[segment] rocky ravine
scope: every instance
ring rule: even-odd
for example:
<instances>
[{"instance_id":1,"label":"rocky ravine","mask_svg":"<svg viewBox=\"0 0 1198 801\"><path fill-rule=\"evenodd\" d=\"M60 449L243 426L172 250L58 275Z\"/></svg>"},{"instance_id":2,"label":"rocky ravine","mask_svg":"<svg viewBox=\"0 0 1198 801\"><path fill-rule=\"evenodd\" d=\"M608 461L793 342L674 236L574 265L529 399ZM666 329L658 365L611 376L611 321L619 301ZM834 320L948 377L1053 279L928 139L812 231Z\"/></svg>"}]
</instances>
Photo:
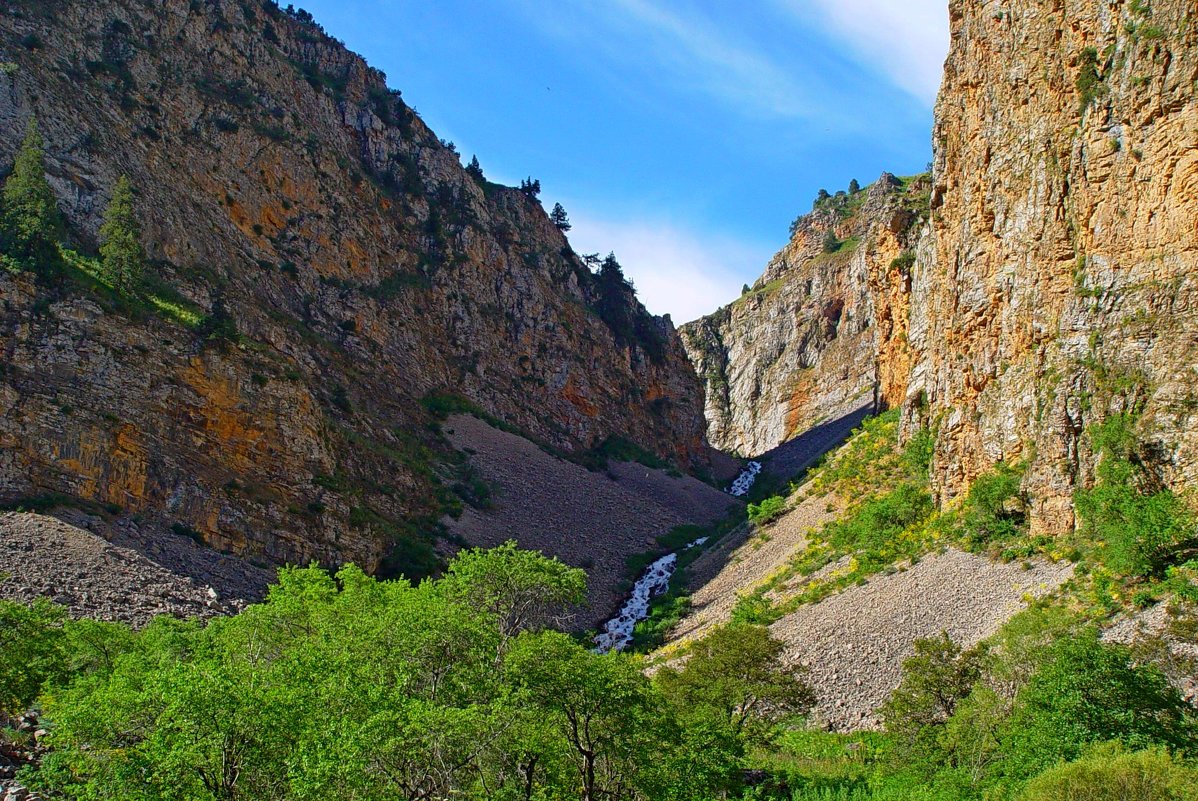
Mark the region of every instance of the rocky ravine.
<instances>
[{"instance_id":1,"label":"rocky ravine","mask_svg":"<svg viewBox=\"0 0 1198 801\"><path fill-rule=\"evenodd\" d=\"M1152 1L1065 0L1051 5L1031 0L984 4L954 0L950 4L952 43L935 117L932 223L919 248L911 292L910 337L914 364L906 403L908 427L926 419L939 423L932 481L942 501L956 496L997 461L1033 457L1024 488L1033 499L1032 529L1052 533L1073 526L1072 492L1090 479L1095 460L1085 427L1109 413L1142 406L1142 459L1156 466L1165 485L1185 489L1198 481L1198 393L1198 95L1198 8L1186 0Z\"/></svg>"},{"instance_id":2,"label":"rocky ravine","mask_svg":"<svg viewBox=\"0 0 1198 801\"><path fill-rule=\"evenodd\" d=\"M896 202L874 185L860 211L845 220L818 206L749 294L714 315L684 327L684 343L706 385L712 442L752 455L786 438L876 382L882 406L903 406L905 432L931 424L938 434L931 479L939 501L949 503L998 462L1029 462L1023 489L1032 500L1031 525L1036 533L1060 533L1073 528L1073 491L1092 482L1096 459L1087 427L1116 412L1139 412L1140 460L1155 468L1160 485L1183 491L1198 483L1198 209L1198 8L1186 1L1077 0L979 3L950 1L952 44L936 109L928 221L893 216ZM841 239L860 238L853 252L821 256L818 242L829 228Z\"/></svg>"},{"instance_id":3,"label":"rocky ravine","mask_svg":"<svg viewBox=\"0 0 1198 801\"><path fill-rule=\"evenodd\" d=\"M448 505L441 485L454 483L439 459L449 448L428 434L420 398L448 389L539 440L575 454L613 436L625 437L685 467L706 463L701 390L668 319L649 317L627 288L603 290L534 198L465 171L453 147L440 141L373 69L301 14L258 3L19 0L0 6L0 165L9 165L31 114L46 138L47 171L72 237L84 252L94 247L102 209L119 174L130 175L154 279L205 313L224 307L240 335L222 346L188 327L75 281L35 282L30 275L0 275L0 502L55 492L193 530L214 547L266 562L348 561L393 572L411 566L412 541L425 540Z\"/></svg>"},{"instance_id":4,"label":"rocky ravine","mask_svg":"<svg viewBox=\"0 0 1198 801\"><path fill-rule=\"evenodd\" d=\"M796 221L790 242L775 256L749 292L727 306L680 329L683 343L705 386L709 440L718 448L748 456L761 454L818 423L843 416L877 393L884 406L903 401L910 359L906 344L912 252L920 223L926 219L928 182L921 178L904 181L885 173L875 184L852 195L839 195L817 202L815 210ZM830 233L841 244L829 253L824 240Z\"/></svg>"},{"instance_id":5,"label":"rocky ravine","mask_svg":"<svg viewBox=\"0 0 1198 801\"><path fill-rule=\"evenodd\" d=\"M583 628L597 625L616 611L628 588L627 556L661 550L656 539L681 524L708 525L742 505L735 498L689 476L671 474L633 462L611 462L605 471L593 471L551 455L521 437L498 430L476 417L456 414L443 424L450 441L466 456L490 488L490 500L485 508L467 508L460 518L449 523L451 533L472 546L495 547L510 539L586 570L588 577L588 605L579 612L577 623Z\"/></svg>"}]
</instances>

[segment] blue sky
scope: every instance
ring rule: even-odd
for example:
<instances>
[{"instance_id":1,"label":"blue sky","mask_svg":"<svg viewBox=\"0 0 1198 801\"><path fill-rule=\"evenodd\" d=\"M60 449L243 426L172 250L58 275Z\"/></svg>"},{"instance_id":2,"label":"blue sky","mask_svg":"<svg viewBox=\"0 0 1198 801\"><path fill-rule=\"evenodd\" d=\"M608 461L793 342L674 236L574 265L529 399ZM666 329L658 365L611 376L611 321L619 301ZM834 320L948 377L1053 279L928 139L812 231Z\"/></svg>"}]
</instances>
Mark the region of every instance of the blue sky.
<instances>
[{"instance_id":1,"label":"blue sky","mask_svg":"<svg viewBox=\"0 0 1198 801\"><path fill-rule=\"evenodd\" d=\"M575 225L569 236L577 252L615 252L652 313L670 313L678 324L714 310L760 274L770 256L786 241L789 222L809 206L819 188L842 189L852 177L867 185L885 169L903 175L922 171L930 157L931 111L948 42L946 0L745 0L741 2L682 0L307 0L302 3L326 29L381 70L440 137L454 141L466 160L476 153L488 178L513 185L528 175L541 180L545 207L561 201Z\"/></svg>"}]
</instances>

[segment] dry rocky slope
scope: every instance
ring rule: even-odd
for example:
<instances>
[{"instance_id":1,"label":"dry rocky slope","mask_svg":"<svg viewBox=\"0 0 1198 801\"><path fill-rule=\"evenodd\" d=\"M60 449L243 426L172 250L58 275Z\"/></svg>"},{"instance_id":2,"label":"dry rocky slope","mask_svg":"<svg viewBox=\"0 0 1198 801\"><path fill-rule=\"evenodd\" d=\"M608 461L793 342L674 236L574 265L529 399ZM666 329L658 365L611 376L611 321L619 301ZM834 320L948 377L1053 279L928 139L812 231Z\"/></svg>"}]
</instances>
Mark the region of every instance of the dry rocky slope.
<instances>
[{"instance_id":1,"label":"dry rocky slope","mask_svg":"<svg viewBox=\"0 0 1198 801\"><path fill-rule=\"evenodd\" d=\"M926 219L929 184L925 178L904 181L885 173L876 183L859 192L828 197L795 222L790 242L776 255L750 290L725 308L680 328L683 344L705 384L709 440L719 448L748 456L762 454L821 421L839 418L878 394L883 405L900 404L905 394L909 360L906 337L911 258L901 258L913 248L920 224ZM825 244L829 234L837 240L836 250Z\"/></svg>"},{"instance_id":2,"label":"dry rocky slope","mask_svg":"<svg viewBox=\"0 0 1198 801\"><path fill-rule=\"evenodd\" d=\"M102 519L75 513L67 520L30 513L0 513L0 598L27 602L43 596L67 607L72 615L144 625L156 615L206 618L239 610L247 602L262 599L274 572L248 565L237 558L220 555L183 537L164 532L153 532L128 521L111 528Z\"/></svg>"},{"instance_id":3,"label":"dry rocky slope","mask_svg":"<svg viewBox=\"0 0 1198 801\"><path fill-rule=\"evenodd\" d=\"M772 624L771 632L785 643L785 659L806 669L805 677L820 699L814 717L835 731L878 727L877 710L900 683L902 662L914 653L914 641L947 632L957 644L968 648L993 634L1031 599L1054 591L1072 575L1073 564L1048 562L998 563L984 556L951 549L879 574L817 602L806 604ZM839 517L846 502L834 493L818 493L809 482L791 496L792 509L761 531L744 526L689 567L692 609L671 634L678 644L700 637L712 627L727 623L739 597L767 581L808 545L808 535ZM797 576L767 596L778 604L803 591L809 581L823 579L846 567L847 556L806 577Z\"/></svg>"},{"instance_id":4,"label":"dry rocky slope","mask_svg":"<svg viewBox=\"0 0 1198 801\"><path fill-rule=\"evenodd\" d=\"M595 627L616 612L628 588L627 557L631 554L661 551L656 539L681 524L709 525L742 504L726 494L689 476L668 473L633 462L611 462L605 471L593 471L546 453L527 440L495 428L475 417L457 414L444 423L448 438L469 460L490 488L490 502L483 508L470 508L449 525L451 533L472 546L494 547L510 539L558 558L570 565L586 569L588 576L588 606L581 611L577 622L581 627Z\"/></svg>"},{"instance_id":5,"label":"dry rocky slope","mask_svg":"<svg viewBox=\"0 0 1198 801\"><path fill-rule=\"evenodd\" d=\"M240 336L233 344L214 344L189 327L74 281L48 283L0 273L0 502L57 493L192 530L209 545L266 563L354 560L369 569L404 570L414 546L450 505L440 485L455 482L438 459L450 449L429 434L420 398L445 389L465 396L484 411L567 453L577 453L618 435L686 468L706 465L701 387L667 318L651 318L625 287L604 292L535 199L471 174L375 71L303 15L258 2L13 0L0 7L0 165L10 164L29 117L35 114L45 139L48 174L73 239L83 251L93 250L103 208L119 175L131 177L153 277L204 313L226 309Z\"/></svg>"},{"instance_id":6,"label":"dry rocky slope","mask_svg":"<svg viewBox=\"0 0 1198 801\"><path fill-rule=\"evenodd\" d=\"M1057 533L1073 525L1072 490L1090 478L1095 460L1085 427L1106 414L1143 404L1144 459L1157 466L1163 483L1180 489L1198 482L1198 393L1198 96L1198 8L1190 1L1009 0L987 4L955 0L950 5L952 43L935 117L931 227L920 244L912 285L909 339L915 356L905 409L908 425L927 418L939 423L932 481L942 501L957 495L998 460L1032 459L1024 488L1034 500L1033 529Z\"/></svg>"}]
</instances>

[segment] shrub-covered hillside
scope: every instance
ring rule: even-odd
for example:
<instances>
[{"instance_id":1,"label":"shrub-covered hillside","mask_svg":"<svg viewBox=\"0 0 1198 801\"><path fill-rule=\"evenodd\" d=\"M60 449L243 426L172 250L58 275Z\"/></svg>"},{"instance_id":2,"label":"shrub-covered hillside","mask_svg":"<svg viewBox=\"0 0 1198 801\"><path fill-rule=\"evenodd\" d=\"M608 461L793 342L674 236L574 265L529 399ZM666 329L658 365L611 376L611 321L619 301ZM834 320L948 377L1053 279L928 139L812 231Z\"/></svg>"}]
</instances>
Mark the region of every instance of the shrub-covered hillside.
<instances>
[{"instance_id":1,"label":"shrub-covered hillside","mask_svg":"<svg viewBox=\"0 0 1198 801\"><path fill-rule=\"evenodd\" d=\"M316 568L284 570L266 602L205 625L162 617L140 631L91 620L68 620L54 604L0 604L0 715L0 753L35 756L18 778L50 799L431 799L888 799L1193 799L1198 782L1198 714L1182 698L1149 642L1135 649L1104 643L1086 615L1064 604L1043 603L1017 617L992 639L965 653L944 636L920 643L885 711L886 730L848 735L823 734L805 721L814 699L801 671L784 663L781 644L764 627L742 623L715 629L687 649L686 658L647 677L639 656L597 653L551 627L584 590L581 572L510 544L493 550L462 552L440 580L379 582L351 566L332 576ZM33 734L17 715L32 706L43 730Z\"/></svg>"}]
</instances>

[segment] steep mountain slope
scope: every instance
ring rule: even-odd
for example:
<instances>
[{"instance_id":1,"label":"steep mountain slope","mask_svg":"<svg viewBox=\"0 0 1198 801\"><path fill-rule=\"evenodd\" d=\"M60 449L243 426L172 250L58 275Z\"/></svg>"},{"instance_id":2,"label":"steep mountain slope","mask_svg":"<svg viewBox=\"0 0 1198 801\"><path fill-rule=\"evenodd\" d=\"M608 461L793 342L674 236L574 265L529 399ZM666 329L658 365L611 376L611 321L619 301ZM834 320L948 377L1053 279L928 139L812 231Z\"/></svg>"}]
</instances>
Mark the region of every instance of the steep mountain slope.
<instances>
[{"instance_id":1,"label":"steep mountain slope","mask_svg":"<svg viewBox=\"0 0 1198 801\"><path fill-rule=\"evenodd\" d=\"M1192 3L1164 0L1156 3L1017 0L1003 5L951 2L952 46L936 111L933 172L927 226L895 209L919 205L871 188L859 210L846 221L817 206L750 293L719 312L684 328L684 343L705 382L712 442L724 448L756 454L829 414L876 382L882 407L903 406L906 432L930 424L938 434L931 484L940 503L949 503L1000 461L1022 465L1033 531L1059 534L1074 527L1073 491L1093 483L1096 458L1090 427L1112 414L1131 413L1138 441L1135 454L1158 486L1184 490L1198 482L1198 439L1193 422L1198 352L1198 107L1193 86L1198 74L1198 14ZM829 229L837 239L861 239L852 256L820 254L819 243Z\"/></svg>"},{"instance_id":2,"label":"steep mountain slope","mask_svg":"<svg viewBox=\"0 0 1198 801\"><path fill-rule=\"evenodd\" d=\"M1036 530L1059 532L1073 525L1072 491L1090 480L1095 459L1086 426L1112 412L1141 411L1139 459L1155 466L1161 483L1180 489L1198 482L1198 433L1192 418L1198 403L1198 160L1198 10L1186 0L1155 0L1151 3L1072 0L1049 4L1027 0L981 4L951 2L952 47L936 112L932 229L919 248L911 296L910 339L915 359L906 405L908 425L930 420L939 427L932 482L942 501L956 496L998 460L1031 460L1024 486L1033 500L1032 525Z\"/></svg>"},{"instance_id":3,"label":"steep mountain slope","mask_svg":"<svg viewBox=\"0 0 1198 801\"><path fill-rule=\"evenodd\" d=\"M616 437L628 439L686 468L706 463L700 388L667 318L650 318L622 281L599 283L529 192L498 186L463 168L453 147L438 140L379 74L299 12L286 13L269 3L18 0L0 7L0 160L6 169L32 114L45 138L48 176L78 248L93 250L103 208L119 175L131 177L151 267L151 299L119 298L75 266L50 280L0 273L0 342L6 366L0 382L0 493L6 501L55 493L171 523L216 547L267 561L356 561L371 569L426 569L438 516L460 504L445 487L456 482L424 407L473 406L570 455Z\"/></svg>"},{"instance_id":4,"label":"steep mountain slope","mask_svg":"<svg viewBox=\"0 0 1198 801\"><path fill-rule=\"evenodd\" d=\"M795 221L790 242L772 259L761 278L742 297L713 314L683 326L680 331L689 356L706 384L706 410L710 441L719 448L748 455L759 455L823 420L840 418L874 395L876 386L882 404L900 403L905 394L909 362L906 334L911 255L919 224L926 219L928 183L925 177L902 180L885 173L873 186L851 194L841 193L817 201L813 211Z\"/></svg>"}]
</instances>

